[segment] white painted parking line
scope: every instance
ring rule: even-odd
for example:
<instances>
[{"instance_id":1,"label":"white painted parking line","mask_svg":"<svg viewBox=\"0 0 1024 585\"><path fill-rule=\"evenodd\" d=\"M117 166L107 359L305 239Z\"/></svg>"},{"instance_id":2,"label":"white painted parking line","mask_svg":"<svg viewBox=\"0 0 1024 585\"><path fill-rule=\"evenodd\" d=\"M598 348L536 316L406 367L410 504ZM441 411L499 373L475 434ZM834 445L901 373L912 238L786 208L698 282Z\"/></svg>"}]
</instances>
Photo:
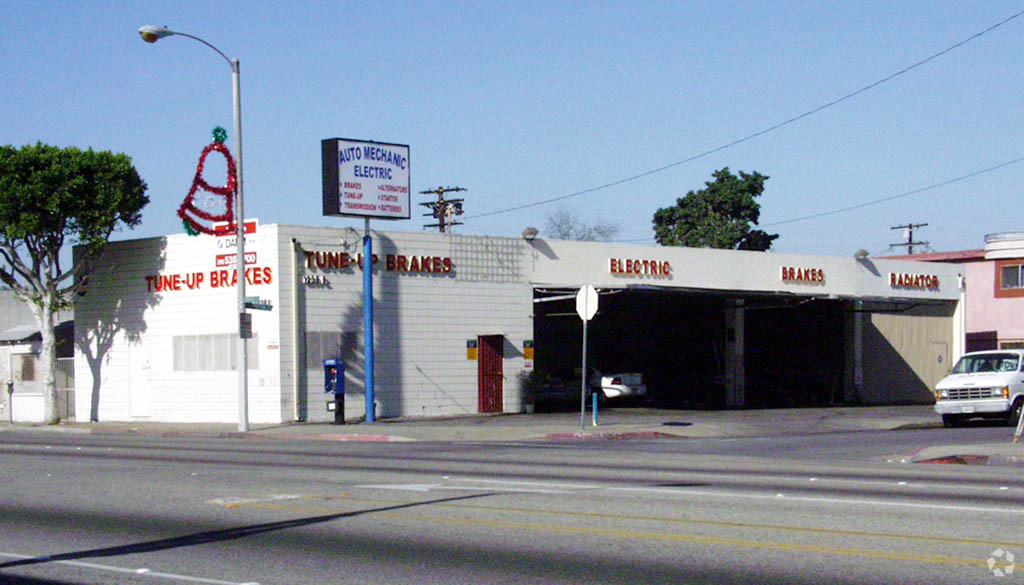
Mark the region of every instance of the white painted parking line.
<instances>
[{"instance_id":1,"label":"white painted parking line","mask_svg":"<svg viewBox=\"0 0 1024 585\"><path fill-rule=\"evenodd\" d=\"M212 499L206 503L229 507L262 503L268 503L286 500L300 499L303 496L292 494L276 494L272 495L251 497L238 497L232 496Z\"/></svg>"},{"instance_id":2,"label":"white painted parking line","mask_svg":"<svg viewBox=\"0 0 1024 585\"><path fill-rule=\"evenodd\" d=\"M153 571L146 568L129 568L70 560L50 560L51 557L42 557L0 552L0 557L18 560L37 560L41 563L49 563L85 569L121 574L125 574L184 582L211 585L259 585L259 582L243 582L229 581L178 574Z\"/></svg>"}]
</instances>

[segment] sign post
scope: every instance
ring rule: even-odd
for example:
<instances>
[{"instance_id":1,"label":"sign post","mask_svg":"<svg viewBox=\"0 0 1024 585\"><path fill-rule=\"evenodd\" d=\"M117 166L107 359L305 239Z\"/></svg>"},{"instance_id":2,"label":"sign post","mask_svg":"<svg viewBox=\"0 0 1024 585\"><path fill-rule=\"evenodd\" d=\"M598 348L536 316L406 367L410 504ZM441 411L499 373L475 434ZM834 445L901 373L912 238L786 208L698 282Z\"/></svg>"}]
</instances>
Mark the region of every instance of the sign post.
<instances>
[{"instance_id":1,"label":"sign post","mask_svg":"<svg viewBox=\"0 0 1024 585\"><path fill-rule=\"evenodd\" d=\"M1015 431L1013 442L1014 444L1018 443L1022 434L1022 430L1024 430L1024 415L1022 415L1018 418L1018 422ZM1012 405L1011 409L1015 407Z\"/></svg>"},{"instance_id":2,"label":"sign post","mask_svg":"<svg viewBox=\"0 0 1024 585\"><path fill-rule=\"evenodd\" d=\"M579 289L576 298L576 310L583 322L582 358L581 379L581 430L585 428L586 389L587 375L587 323L596 314L598 306L598 296L595 288L590 285L585 285Z\"/></svg>"},{"instance_id":3,"label":"sign post","mask_svg":"<svg viewBox=\"0 0 1024 585\"><path fill-rule=\"evenodd\" d=\"M365 220L365 234L363 240L363 260L362 269L363 275L364 309L363 317L364 321L364 376L365 422L375 422L374 373L374 362L373 296L372 289L372 238L370 234L370 220L368 216Z\"/></svg>"},{"instance_id":4,"label":"sign post","mask_svg":"<svg viewBox=\"0 0 1024 585\"><path fill-rule=\"evenodd\" d=\"M408 145L332 138L322 140L322 210L324 216L364 217L363 257L364 349L365 422L375 422L373 332L372 261L372 239L370 233L370 218L389 219L410 219L410 165Z\"/></svg>"}]
</instances>

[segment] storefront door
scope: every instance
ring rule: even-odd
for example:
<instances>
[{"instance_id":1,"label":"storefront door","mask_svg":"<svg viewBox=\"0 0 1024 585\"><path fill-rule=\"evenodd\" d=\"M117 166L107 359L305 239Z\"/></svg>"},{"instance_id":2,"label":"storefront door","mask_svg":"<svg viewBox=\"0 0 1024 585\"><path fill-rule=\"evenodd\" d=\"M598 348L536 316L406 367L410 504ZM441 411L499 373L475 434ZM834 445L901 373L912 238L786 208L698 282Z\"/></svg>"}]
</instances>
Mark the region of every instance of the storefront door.
<instances>
[{"instance_id":1,"label":"storefront door","mask_svg":"<svg viewBox=\"0 0 1024 585\"><path fill-rule=\"evenodd\" d=\"M499 335L478 336L479 353L478 358L478 373L479 413L501 412L503 407L502 399L503 391L503 336Z\"/></svg>"}]
</instances>

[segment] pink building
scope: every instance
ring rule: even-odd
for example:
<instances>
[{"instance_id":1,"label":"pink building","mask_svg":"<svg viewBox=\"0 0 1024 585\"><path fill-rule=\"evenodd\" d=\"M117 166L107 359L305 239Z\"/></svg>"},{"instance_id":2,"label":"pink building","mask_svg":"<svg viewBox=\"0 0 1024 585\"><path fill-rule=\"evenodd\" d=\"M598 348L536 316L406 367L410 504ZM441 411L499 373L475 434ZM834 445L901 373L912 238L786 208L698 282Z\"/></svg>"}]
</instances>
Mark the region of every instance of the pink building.
<instances>
[{"instance_id":1,"label":"pink building","mask_svg":"<svg viewBox=\"0 0 1024 585\"><path fill-rule=\"evenodd\" d=\"M889 257L883 259L893 259L964 264L965 270L965 309L966 351L1024 347L1024 232L992 234L985 236L985 249L931 253Z\"/></svg>"}]
</instances>

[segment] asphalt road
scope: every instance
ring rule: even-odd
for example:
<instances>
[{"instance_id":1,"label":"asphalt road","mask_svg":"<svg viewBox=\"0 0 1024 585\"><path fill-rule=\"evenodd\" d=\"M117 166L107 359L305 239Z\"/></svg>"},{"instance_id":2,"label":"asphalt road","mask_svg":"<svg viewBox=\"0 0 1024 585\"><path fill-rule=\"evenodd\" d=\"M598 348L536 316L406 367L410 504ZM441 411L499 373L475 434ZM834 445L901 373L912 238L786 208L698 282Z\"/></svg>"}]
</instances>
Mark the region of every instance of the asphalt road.
<instances>
[{"instance_id":1,"label":"asphalt road","mask_svg":"<svg viewBox=\"0 0 1024 585\"><path fill-rule=\"evenodd\" d=\"M928 442L987 441L1005 429L981 429L846 433L799 437L583 443L339 443L221 439L211 440L9 432L0 436L0 584L185 583L231 584L416 583L516 584L597 583L998 583L1020 578L1020 572L999 580L993 571L1009 572L1009 555L1024 555L1024 483L1019 468L899 464L888 455L909 452Z\"/></svg>"}]
</instances>

